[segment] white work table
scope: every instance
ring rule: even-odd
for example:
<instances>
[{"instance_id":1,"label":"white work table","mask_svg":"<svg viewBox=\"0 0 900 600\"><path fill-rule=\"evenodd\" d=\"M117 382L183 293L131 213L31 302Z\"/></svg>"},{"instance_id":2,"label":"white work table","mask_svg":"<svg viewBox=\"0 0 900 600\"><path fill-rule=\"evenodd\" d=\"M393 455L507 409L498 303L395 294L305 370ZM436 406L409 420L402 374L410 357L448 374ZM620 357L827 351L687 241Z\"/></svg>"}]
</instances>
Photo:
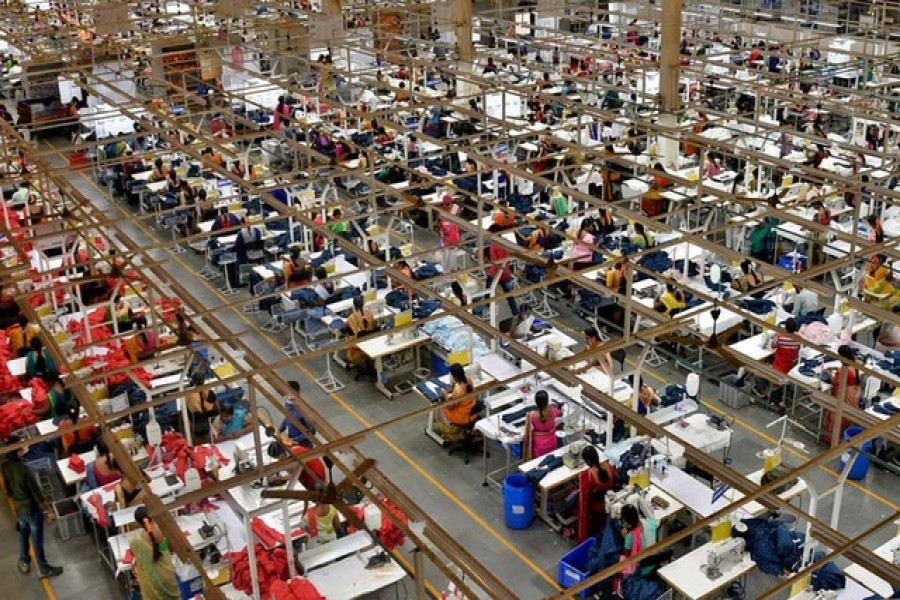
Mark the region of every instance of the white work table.
<instances>
[{"instance_id":1,"label":"white work table","mask_svg":"<svg viewBox=\"0 0 900 600\"><path fill-rule=\"evenodd\" d=\"M629 402L633 396L633 389L626 379L618 379L613 382L612 389L610 391L610 377L598 367L593 367L577 375L578 379L591 386L603 393L611 396L618 402L623 404Z\"/></svg>"},{"instance_id":2,"label":"white work table","mask_svg":"<svg viewBox=\"0 0 900 600\"><path fill-rule=\"evenodd\" d=\"M378 548L344 553L339 560L318 568L311 570L302 559L305 553L300 555L300 559L307 571L307 577L321 595L326 598L352 599L362 597L397 583L406 577L406 573L390 556L386 563L376 568L367 568L368 560L378 552ZM349 536L319 547L324 549L354 536ZM372 543L365 532L359 532L365 534L367 542Z\"/></svg>"},{"instance_id":3,"label":"white work table","mask_svg":"<svg viewBox=\"0 0 900 600\"><path fill-rule=\"evenodd\" d=\"M535 388L526 393L518 389L509 390L498 397L514 399L514 402L498 412L478 420L475 425L475 429L487 439L497 440L505 446L522 442L525 426L524 421L527 415L522 417L522 423L518 425L504 421L503 417L527 408L530 410L535 408L534 397L535 393L540 390L548 391L551 403L558 401L562 406L557 422L561 421L567 417L572 409L566 396L560 397L559 391L552 391L543 385Z\"/></svg>"},{"instance_id":4,"label":"white work table","mask_svg":"<svg viewBox=\"0 0 900 600\"><path fill-rule=\"evenodd\" d=\"M701 569L706 563L708 553L714 542L709 542L663 567L659 571L659 575L681 595L691 600L700 600L725 587L733 581L742 577L755 568L756 564L750 557L749 553L745 552L741 561L722 572L721 576L715 579L710 579Z\"/></svg>"},{"instance_id":5,"label":"white work table","mask_svg":"<svg viewBox=\"0 0 900 600\"><path fill-rule=\"evenodd\" d=\"M708 424L708 416L704 413L695 413L682 419L666 425L665 429L693 447L707 453L711 453L728 448L731 442L732 429L719 430ZM677 441L670 440L670 450L674 456L682 456L684 450Z\"/></svg>"},{"instance_id":6,"label":"white work table","mask_svg":"<svg viewBox=\"0 0 900 600\"><path fill-rule=\"evenodd\" d=\"M774 355L774 349L771 345L771 339L768 333L764 332L741 340L728 346L732 351L740 353L754 361L759 362L764 361Z\"/></svg>"},{"instance_id":7,"label":"white work table","mask_svg":"<svg viewBox=\"0 0 900 600\"><path fill-rule=\"evenodd\" d=\"M778 494L781 499L787 502L791 502L794 498L801 497L808 490L808 486L804 479L798 478L794 485ZM756 501L751 501L742 505L742 511L753 517L757 517L767 512L765 506ZM747 479L758 485L760 484L764 471L761 469L745 476ZM733 499L743 497L743 494L733 489L726 493L726 497Z\"/></svg>"},{"instance_id":8,"label":"white work table","mask_svg":"<svg viewBox=\"0 0 900 600\"><path fill-rule=\"evenodd\" d=\"M835 600L864 600L872 596L873 592L862 585L850 577L846 577L846 585L843 589L837 590ZM790 597L789 600L816 600L816 593L809 588L798 594Z\"/></svg>"},{"instance_id":9,"label":"white work table","mask_svg":"<svg viewBox=\"0 0 900 600\"><path fill-rule=\"evenodd\" d=\"M539 499L538 506L538 514L547 524L555 525L549 514L549 497L550 491L575 479L589 467L581 460L579 465L575 469L562 465L548 473L537 483L537 490ZM571 444L555 450L551 453L520 464L518 468L520 472L525 473L535 468L550 455L560 457L569 451ZM605 460L602 447L596 446L601 462Z\"/></svg>"},{"instance_id":10,"label":"white work table","mask_svg":"<svg viewBox=\"0 0 900 600\"><path fill-rule=\"evenodd\" d=\"M504 381L512 379L522 372L515 364L504 358L496 352L492 352L483 356L479 362L479 365L482 371L497 381Z\"/></svg>"},{"instance_id":11,"label":"white work table","mask_svg":"<svg viewBox=\"0 0 900 600\"><path fill-rule=\"evenodd\" d=\"M94 493L100 495L100 502L104 505L111 503L116 504L115 487L118 482L80 494L81 505L95 522L97 518L96 507L87 501ZM151 491L158 497L164 498L183 489L184 483L176 477L174 483L167 481L161 469L154 467L154 473L149 483ZM116 527L122 527L134 523L134 512L138 506L113 511L110 514Z\"/></svg>"},{"instance_id":12,"label":"white work table","mask_svg":"<svg viewBox=\"0 0 900 600\"><path fill-rule=\"evenodd\" d=\"M552 342L558 342L561 348L571 348L578 345L578 341L574 339L555 328L549 328L529 339L521 340L524 344L539 354L544 354L548 345Z\"/></svg>"},{"instance_id":13,"label":"white work table","mask_svg":"<svg viewBox=\"0 0 900 600\"><path fill-rule=\"evenodd\" d=\"M844 571L847 576L855 580L883 597L888 598L894 593L891 584L870 572L863 567L855 563L851 563ZM893 549L900 545L900 536L897 536L873 550L875 554L890 563L893 563Z\"/></svg>"},{"instance_id":14,"label":"white work table","mask_svg":"<svg viewBox=\"0 0 900 600\"><path fill-rule=\"evenodd\" d=\"M397 334L390 333L366 339L357 343L358 349L374 360L376 375L376 387L389 398L393 398L394 393L385 386L383 378L383 360L386 356L414 348L417 354L415 364L418 365L418 349L431 341L431 337L414 327L414 329L409 329ZM388 336L394 338L388 344Z\"/></svg>"},{"instance_id":15,"label":"white work table","mask_svg":"<svg viewBox=\"0 0 900 600\"><path fill-rule=\"evenodd\" d=\"M246 547L246 541L243 535L244 527L234 527L235 523L239 523L238 518L224 502L214 500L213 504L217 506L217 510L193 515L180 515L176 517L176 523L186 535L187 540L193 548L198 549L214 543L223 553L230 548L225 545L222 533L227 533L231 551L238 551ZM129 542L131 538L140 535L140 529L119 534L108 538L108 543L118 572L130 571L133 567L133 562L127 563L123 562L126 554L129 549ZM205 521L221 529L214 537L204 538L198 533ZM209 573L210 577L215 578L215 573Z\"/></svg>"},{"instance_id":16,"label":"white work table","mask_svg":"<svg viewBox=\"0 0 900 600\"><path fill-rule=\"evenodd\" d=\"M388 338L390 334L386 334L366 339L358 343L357 347L368 356L373 359L377 359L420 345L431 342L431 337L418 330L414 336L411 330L406 330L393 335L393 339L389 343Z\"/></svg>"},{"instance_id":17,"label":"white work table","mask_svg":"<svg viewBox=\"0 0 900 600\"><path fill-rule=\"evenodd\" d=\"M365 531L359 531L326 544L315 546L296 556L297 562L307 573L328 564L339 560L343 558L374 546L371 536Z\"/></svg>"},{"instance_id":18,"label":"white work table","mask_svg":"<svg viewBox=\"0 0 900 600\"><path fill-rule=\"evenodd\" d=\"M85 471L79 474L68 467L69 458L64 458L56 461L59 473L64 483L68 486L80 484L86 477L86 470L96 458L96 450L91 451L79 454L85 465ZM145 448L141 447L138 451L132 458L135 462L146 460L148 456Z\"/></svg>"},{"instance_id":19,"label":"white work table","mask_svg":"<svg viewBox=\"0 0 900 600\"><path fill-rule=\"evenodd\" d=\"M661 478L655 473L651 474L651 481L661 489L672 496L693 513L705 518L726 507L731 502L723 497L712 502L713 489L706 484L692 477L677 467L669 466L666 470L665 476Z\"/></svg>"},{"instance_id":20,"label":"white work table","mask_svg":"<svg viewBox=\"0 0 900 600\"><path fill-rule=\"evenodd\" d=\"M685 398L682 402L665 407L659 409L648 413L645 417L650 421L659 425L665 425L694 413L698 410L699 406L697 402L689 398Z\"/></svg>"}]
</instances>

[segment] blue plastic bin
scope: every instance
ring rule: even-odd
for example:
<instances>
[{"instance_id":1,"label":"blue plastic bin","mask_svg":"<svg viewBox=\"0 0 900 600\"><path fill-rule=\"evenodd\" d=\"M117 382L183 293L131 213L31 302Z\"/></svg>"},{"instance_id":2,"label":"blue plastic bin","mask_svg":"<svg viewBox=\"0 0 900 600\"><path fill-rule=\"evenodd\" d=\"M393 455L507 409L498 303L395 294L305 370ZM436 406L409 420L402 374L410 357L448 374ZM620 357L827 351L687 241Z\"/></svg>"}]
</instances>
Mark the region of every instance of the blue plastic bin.
<instances>
[{"instance_id":1,"label":"blue plastic bin","mask_svg":"<svg viewBox=\"0 0 900 600\"><path fill-rule=\"evenodd\" d=\"M529 482L523 473L514 473L505 477L503 485L504 509L504 517L506 526L511 529L527 529L531 524L534 517L534 506L535 490L533 484Z\"/></svg>"},{"instance_id":2,"label":"blue plastic bin","mask_svg":"<svg viewBox=\"0 0 900 600\"><path fill-rule=\"evenodd\" d=\"M203 592L203 583L202 579L199 575L189 580L183 581L176 575L176 580L178 584L179 590L181 593L182 600L193 600L197 595L201 595Z\"/></svg>"},{"instance_id":3,"label":"blue plastic bin","mask_svg":"<svg viewBox=\"0 0 900 600\"><path fill-rule=\"evenodd\" d=\"M848 474L848 479L855 480L860 480L865 478L869 467L869 458L863 453L872 451L872 441L868 440L861 445L861 452L857 452L848 450L841 455L838 470L842 472L847 461L851 459L851 455L856 455L853 459L853 463ZM852 425L845 430L842 437L843 441L846 442L863 431L862 427L856 425Z\"/></svg>"},{"instance_id":4,"label":"blue plastic bin","mask_svg":"<svg viewBox=\"0 0 900 600\"><path fill-rule=\"evenodd\" d=\"M587 539L561 558L558 567L558 583L562 586L566 588L570 587L582 582L590 576L588 569L588 562L592 548L596 543L596 538L591 538ZM591 591L591 587L577 594L578 597L587 597Z\"/></svg>"},{"instance_id":5,"label":"blue plastic bin","mask_svg":"<svg viewBox=\"0 0 900 600\"><path fill-rule=\"evenodd\" d=\"M509 445L509 449L511 457L517 460L521 460L523 457L523 453L524 449L523 446L523 442L520 441Z\"/></svg>"},{"instance_id":6,"label":"blue plastic bin","mask_svg":"<svg viewBox=\"0 0 900 600\"><path fill-rule=\"evenodd\" d=\"M806 270L807 266L807 259L806 255L800 254L788 253L780 257L778 261L778 266L783 269L793 271L794 267L796 261L800 271Z\"/></svg>"}]
</instances>

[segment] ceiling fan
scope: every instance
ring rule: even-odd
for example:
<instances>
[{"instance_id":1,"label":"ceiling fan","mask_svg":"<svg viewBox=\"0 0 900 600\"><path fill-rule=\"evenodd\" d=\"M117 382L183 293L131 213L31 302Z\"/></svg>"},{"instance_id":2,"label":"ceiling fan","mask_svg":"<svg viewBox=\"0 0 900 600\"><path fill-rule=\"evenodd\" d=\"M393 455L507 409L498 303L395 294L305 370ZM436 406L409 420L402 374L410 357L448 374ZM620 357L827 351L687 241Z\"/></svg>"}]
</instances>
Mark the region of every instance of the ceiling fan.
<instances>
[{"instance_id":1,"label":"ceiling fan","mask_svg":"<svg viewBox=\"0 0 900 600\"><path fill-rule=\"evenodd\" d=\"M342 513L352 513L355 517L354 511L344 510L349 508L345 500L345 492L352 486L353 478L347 477L338 484L334 483L332 475L333 462L327 457L323 457L323 461L328 469L329 475L329 482L320 490L283 490L267 489L262 492L262 497L269 498L295 500L310 502L317 504L323 503L335 505ZM376 461L368 457L353 469L354 478L362 478L366 472L374 466Z\"/></svg>"}]
</instances>

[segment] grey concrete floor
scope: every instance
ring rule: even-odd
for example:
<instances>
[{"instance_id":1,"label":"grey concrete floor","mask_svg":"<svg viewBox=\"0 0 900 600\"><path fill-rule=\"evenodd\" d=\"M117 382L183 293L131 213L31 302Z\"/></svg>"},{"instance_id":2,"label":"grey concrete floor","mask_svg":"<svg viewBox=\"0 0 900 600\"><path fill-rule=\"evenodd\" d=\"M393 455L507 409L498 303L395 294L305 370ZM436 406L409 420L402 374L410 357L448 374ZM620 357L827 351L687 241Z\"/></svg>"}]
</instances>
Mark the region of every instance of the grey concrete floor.
<instances>
[{"instance_id":1,"label":"grey concrete floor","mask_svg":"<svg viewBox=\"0 0 900 600\"><path fill-rule=\"evenodd\" d=\"M522 598L538 598L553 592L559 558L573 546L538 520L525 531L508 530L503 523L501 491L482 485L480 456L467 465L458 457L448 457L445 451L423 434L424 423L387 427L361 444L363 451L378 460L380 469L400 485L403 490ZM324 371L324 361L304 360L278 372L283 377L301 380L304 396L344 434L387 421L424 403L412 393L389 401L368 382L356 382L339 368L335 372L347 387L336 394L325 394L312 382L311 373ZM81 598L88 589L95 598L115 598L116 587L93 553L92 541L87 535L64 543L48 534L48 557L67 568L65 574L51 582L57 599ZM872 468L864 481L846 486L839 528L852 536L897 510L897 478ZM774 441L763 429L777 415L762 408L752 405L738 412L732 454L734 470L746 474L760 467L756 454ZM218 282L209 283L195 276L202 259L191 253L165 256L169 273L188 285L192 294L210 307L220 306L224 299L214 290ZM21 576L15 569L15 539L3 535L0 576L8 575L19 591L13 598L43 598L43 591L35 576ZM280 347L286 342L286 336L257 334L243 338L264 361L283 359ZM121 208L110 206L102 190L88 178L88 171L76 171L69 174L71 181L100 208L113 214ZM234 332L251 332L260 322L231 308L216 312L216 316ZM647 372L654 386L683 381L685 374L667 364ZM757 573L748 579L748 598L756 597L775 583L774 579ZM819 490L835 481L834 469L816 469L806 477ZM587 325L569 309L555 324L576 334ZM122 224L138 243L152 240L153 232L131 222ZM724 408L717 400L717 388L705 381L702 396L715 407ZM893 527L872 536L865 545L873 548L893 536ZM497 447L489 460L492 470L503 466L503 452ZM819 516L830 515L831 503L828 499L820 507ZM429 244L429 233L416 232L418 244ZM788 454L786 462L798 465L805 456ZM0 531L8 532L10 518L4 511ZM812 440L805 440L814 453L818 450Z\"/></svg>"}]
</instances>

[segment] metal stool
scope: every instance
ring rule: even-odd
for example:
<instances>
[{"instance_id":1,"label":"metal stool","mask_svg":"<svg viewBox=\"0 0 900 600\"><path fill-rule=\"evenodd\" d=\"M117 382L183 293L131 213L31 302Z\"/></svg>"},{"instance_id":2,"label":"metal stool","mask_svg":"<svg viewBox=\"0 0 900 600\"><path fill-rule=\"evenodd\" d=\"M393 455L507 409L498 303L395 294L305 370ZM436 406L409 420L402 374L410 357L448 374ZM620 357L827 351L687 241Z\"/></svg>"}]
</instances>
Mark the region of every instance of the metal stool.
<instances>
[{"instance_id":1,"label":"metal stool","mask_svg":"<svg viewBox=\"0 0 900 600\"><path fill-rule=\"evenodd\" d=\"M204 266L199 270L197 274L204 279L208 281L218 278L221 274L220 272L211 261L211 249L209 246L209 241L204 239L203 242L205 246L205 259ZM189 245L196 250L197 246L190 242Z\"/></svg>"},{"instance_id":2,"label":"metal stool","mask_svg":"<svg viewBox=\"0 0 900 600\"><path fill-rule=\"evenodd\" d=\"M270 310L271 318L260 328L264 331L272 333L277 333L283 331L286 326L283 321L282 317L284 313L297 309L297 303L282 297L281 302L272 306Z\"/></svg>"},{"instance_id":3,"label":"metal stool","mask_svg":"<svg viewBox=\"0 0 900 600\"><path fill-rule=\"evenodd\" d=\"M242 310L243 314L255 314L260 312L260 304L257 298L259 296L266 295L272 291L272 287L267 281L260 281L253 288L254 301L253 301L243 305Z\"/></svg>"},{"instance_id":4,"label":"metal stool","mask_svg":"<svg viewBox=\"0 0 900 600\"><path fill-rule=\"evenodd\" d=\"M293 309L282 313L280 317L282 324L290 329L290 340L288 344L282 347L282 351L289 357L298 356L304 352L297 342L296 337L296 328L298 323L303 322L307 315L307 311L299 309Z\"/></svg>"},{"instance_id":5,"label":"metal stool","mask_svg":"<svg viewBox=\"0 0 900 600\"><path fill-rule=\"evenodd\" d=\"M218 263L224 274L225 282L225 286L217 290L225 296L229 296L238 293L238 289L232 288L228 271L229 266L237 263L237 257L235 253L226 252L219 255Z\"/></svg>"},{"instance_id":6,"label":"metal stool","mask_svg":"<svg viewBox=\"0 0 900 600\"><path fill-rule=\"evenodd\" d=\"M180 245L177 241L180 228L183 228L187 223L187 215L183 213L175 215L169 219L166 225L171 231L173 244L170 249L171 252L179 254L184 253L188 250L184 246Z\"/></svg>"},{"instance_id":7,"label":"metal stool","mask_svg":"<svg viewBox=\"0 0 900 600\"><path fill-rule=\"evenodd\" d=\"M323 376L315 380L318 385L325 391L329 393L335 392L342 389L346 386L334 376L331 367L331 360L332 352L325 352L326 362L326 371ZM336 339L325 341L309 345L311 350L318 350L332 347L338 345L342 340Z\"/></svg>"}]
</instances>

